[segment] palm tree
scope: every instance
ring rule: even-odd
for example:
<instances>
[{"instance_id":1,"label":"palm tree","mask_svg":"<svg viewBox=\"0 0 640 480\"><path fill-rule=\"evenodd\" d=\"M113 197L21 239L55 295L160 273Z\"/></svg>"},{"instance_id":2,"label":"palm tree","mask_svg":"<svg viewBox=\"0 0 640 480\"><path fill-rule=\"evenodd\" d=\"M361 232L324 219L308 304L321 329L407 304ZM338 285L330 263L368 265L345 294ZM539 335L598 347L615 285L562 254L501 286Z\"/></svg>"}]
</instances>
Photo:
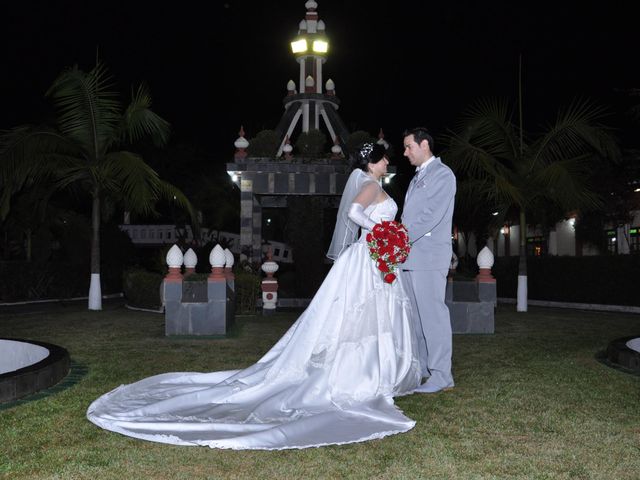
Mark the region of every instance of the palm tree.
<instances>
[{"instance_id":1,"label":"palm tree","mask_svg":"<svg viewBox=\"0 0 640 480\"><path fill-rule=\"evenodd\" d=\"M616 144L606 128L599 123L605 111L587 101L576 101L560 111L555 121L538 134L528 135L514 123L514 110L506 100L479 100L464 115L459 130L446 135L448 164L462 177L469 179L479 186L480 195L478 200L497 206L497 210L504 213L511 209L517 212L520 229L520 237L517 311L527 311L526 229L528 216L538 212L554 210L562 212L599 206L599 197L590 187L593 166L605 159L617 158L618 152Z\"/></svg>"},{"instance_id":2,"label":"palm tree","mask_svg":"<svg viewBox=\"0 0 640 480\"><path fill-rule=\"evenodd\" d=\"M143 85L133 92L130 104L124 109L113 87L112 79L103 64L99 62L90 72L84 72L76 66L61 73L47 92L57 113L54 125L34 126L30 125L17 127L0 135L0 182L6 187L0 194L0 220L8 215L12 195L31 185L50 182L58 189L70 188L88 194L91 200L91 279L89 293L89 310L101 310L100 261L100 241L101 211L105 201L119 202L126 210L144 214L154 214L156 201L165 198L192 212L190 203L180 190L161 180L139 155L126 149L140 140L149 139L156 146L164 146L169 138L170 125L151 110L151 98L147 87Z\"/></svg>"}]
</instances>

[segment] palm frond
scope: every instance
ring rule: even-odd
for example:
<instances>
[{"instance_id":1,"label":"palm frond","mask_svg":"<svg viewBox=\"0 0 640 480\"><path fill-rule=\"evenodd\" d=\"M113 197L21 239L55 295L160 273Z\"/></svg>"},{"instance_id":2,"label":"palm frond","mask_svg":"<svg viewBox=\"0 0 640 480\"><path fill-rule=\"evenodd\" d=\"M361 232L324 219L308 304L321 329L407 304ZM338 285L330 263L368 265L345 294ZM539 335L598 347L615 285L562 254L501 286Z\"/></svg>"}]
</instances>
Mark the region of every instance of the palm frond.
<instances>
[{"instance_id":1,"label":"palm frond","mask_svg":"<svg viewBox=\"0 0 640 480\"><path fill-rule=\"evenodd\" d=\"M482 98L472 104L462 115L462 130L474 144L501 153L501 157L505 159L514 159L518 157L519 147L517 133L511 119L513 114L512 109L507 101L503 99L486 99Z\"/></svg>"},{"instance_id":2,"label":"palm frond","mask_svg":"<svg viewBox=\"0 0 640 480\"><path fill-rule=\"evenodd\" d=\"M596 193L589 188L590 170L584 167L588 159L588 154L573 158L554 162L534 171L533 182L539 189L533 197L542 197L556 203L565 211L577 209L596 209L602 205L602 201Z\"/></svg>"},{"instance_id":3,"label":"palm frond","mask_svg":"<svg viewBox=\"0 0 640 480\"><path fill-rule=\"evenodd\" d=\"M133 143L146 137L151 139L156 146L161 147L167 144L169 137L171 128L169 123L151 110L152 99L148 87L142 83L132 97L132 100L125 111L123 118L121 134L121 140Z\"/></svg>"},{"instance_id":4,"label":"palm frond","mask_svg":"<svg viewBox=\"0 0 640 480\"><path fill-rule=\"evenodd\" d=\"M128 210L145 215L156 215L155 206L158 200L165 199L188 211L192 218L197 218L189 201L179 189L160 179L155 171L139 156L131 152L121 151L109 154L101 166L101 178L110 180L102 183L103 188L112 192L117 191L122 197Z\"/></svg>"},{"instance_id":5,"label":"palm frond","mask_svg":"<svg viewBox=\"0 0 640 480\"><path fill-rule=\"evenodd\" d=\"M61 162L78 154L77 149L55 130L45 126L27 126L22 126L0 133L0 184L2 188L0 195L0 218L5 218L8 213L10 206L11 196L23 188L26 184L34 185L43 181L48 178L54 177Z\"/></svg>"},{"instance_id":6,"label":"palm frond","mask_svg":"<svg viewBox=\"0 0 640 480\"><path fill-rule=\"evenodd\" d=\"M60 131L81 146L85 152L88 160L97 161L106 151L118 134L118 128L122 115L122 110L117 93L112 90L113 84L104 64L98 63L88 74L76 66L61 73L45 95L50 96L59 112L57 124Z\"/></svg>"},{"instance_id":7,"label":"palm frond","mask_svg":"<svg viewBox=\"0 0 640 480\"><path fill-rule=\"evenodd\" d=\"M554 162L576 157L591 153L595 153L599 156L606 159L615 159L620 156L617 143L611 134L602 126L598 123L605 113L604 108L587 101L574 101L566 108L560 111L556 121L538 141L531 145L531 153L529 171Z\"/></svg>"}]
</instances>

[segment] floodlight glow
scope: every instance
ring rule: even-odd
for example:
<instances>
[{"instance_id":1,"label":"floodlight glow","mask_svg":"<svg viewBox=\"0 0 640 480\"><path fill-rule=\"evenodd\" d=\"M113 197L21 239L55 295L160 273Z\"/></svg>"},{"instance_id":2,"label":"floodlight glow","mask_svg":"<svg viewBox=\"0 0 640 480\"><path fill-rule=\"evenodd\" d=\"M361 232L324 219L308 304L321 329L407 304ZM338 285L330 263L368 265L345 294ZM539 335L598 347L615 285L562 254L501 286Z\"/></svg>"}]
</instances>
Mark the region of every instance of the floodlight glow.
<instances>
[{"instance_id":1,"label":"floodlight glow","mask_svg":"<svg viewBox=\"0 0 640 480\"><path fill-rule=\"evenodd\" d=\"M638 192L640 192L640 188L637 188L633 191L637 193Z\"/></svg>"},{"instance_id":2,"label":"floodlight glow","mask_svg":"<svg viewBox=\"0 0 640 480\"><path fill-rule=\"evenodd\" d=\"M328 51L328 42L321 40L314 40L313 43L312 48L314 52L319 53L327 53Z\"/></svg>"},{"instance_id":3,"label":"floodlight glow","mask_svg":"<svg viewBox=\"0 0 640 480\"><path fill-rule=\"evenodd\" d=\"M496 216L500 213L497 211L492 213L493 216Z\"/></svg>"},{"instance_id":4,"label":"floodlight glow","mask_svg":"<svg viewBox=\"0 0 640 480\"><path fill-rule=\"evenodd\" d=\"M292 42L291 43L291 47L292 51L294 54L299 53L303 53L307 51L308 47L307 40L303 38L303 39L296 40Z\"/></svg>"}]
</instances>

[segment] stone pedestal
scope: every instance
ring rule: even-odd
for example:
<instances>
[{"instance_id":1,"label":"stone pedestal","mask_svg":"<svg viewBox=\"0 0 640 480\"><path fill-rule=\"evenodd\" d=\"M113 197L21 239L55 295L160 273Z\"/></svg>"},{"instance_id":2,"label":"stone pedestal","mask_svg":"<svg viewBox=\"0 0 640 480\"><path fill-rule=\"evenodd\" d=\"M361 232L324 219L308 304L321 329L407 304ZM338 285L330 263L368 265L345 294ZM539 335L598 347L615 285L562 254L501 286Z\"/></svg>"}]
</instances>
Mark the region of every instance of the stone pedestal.
<instances>
[{"instance_id":1,"label":"stone pedestal","mask_svg":"<svg viewBox=\"0 0 640 480\"><path fill-rule=\"evenodd\" d=\"M193 302L186 298L183 299L183 287L182 282L164 282L165 310L165 335L169 336L178 335L225 335L232 324L234 319L234 293L224 278L220 281L209 279L206 283L206 300Z\"/></svg>"},{"instance_id":2,"label":"stone pedestal","mask_svg":"<svg viewBox=\"0 0 640 480\"><path fill-rule=\"evenodd\" d=\"M461 334L468 333L478 334L483 333L494 333L494 315L496 298L495 295L495 281L493 284L493 297L491 297L491 290L486 288L487 284L483 284L472 280L467 281L454 281L448 282L445 302L450 312L452 328L453 333Z\"/></svg>"}]
</instances>

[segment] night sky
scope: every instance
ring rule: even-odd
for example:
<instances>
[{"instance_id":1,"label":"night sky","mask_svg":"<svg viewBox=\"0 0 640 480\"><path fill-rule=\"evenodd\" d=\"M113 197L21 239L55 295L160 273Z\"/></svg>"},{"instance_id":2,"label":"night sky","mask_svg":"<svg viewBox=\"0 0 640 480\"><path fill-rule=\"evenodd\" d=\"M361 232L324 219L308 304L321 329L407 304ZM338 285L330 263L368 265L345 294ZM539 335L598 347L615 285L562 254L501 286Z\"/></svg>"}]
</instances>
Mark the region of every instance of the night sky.
<instances>
[{"instance_id":1,"label":"night sky","mask_svg":"<svg viewBox=\"0 0 640 480\"><path fill-rule=\"evenodd\" d=\"M424 124L437 134L454 125L462 110L473 100L485 96L517 97L518 54L523 56L525 126L534 131L543 120L552 120L557 109L579 95L611 105L618 114L633 103L621 90L640 87L639 37L637 19L631 12L631 2L575 2L453 1L386 1L383 9L370 3L318 0L320 18L325 22L331 50L323 72L324 79L333 78L342 105L339 112L350 130L363 129L375 135L381 126L392 144L400 146L402 129ZM298 80L298 68L288 45L305 13L304 0L264 2L235 0L202 2L80 1L22 1L3 4L0 21L1 73L0 129L42 120L46 114L44 92L62 69L75 63L88 70L93 66L97 50L124 92L144 79L151 87L155 110L174 125L174 142L191 142L222 156L231 155L240 124L244 124L248 138L265 128L274 128L283 111L282 103L288 79Z\"/></svg>"}]
</instances>

